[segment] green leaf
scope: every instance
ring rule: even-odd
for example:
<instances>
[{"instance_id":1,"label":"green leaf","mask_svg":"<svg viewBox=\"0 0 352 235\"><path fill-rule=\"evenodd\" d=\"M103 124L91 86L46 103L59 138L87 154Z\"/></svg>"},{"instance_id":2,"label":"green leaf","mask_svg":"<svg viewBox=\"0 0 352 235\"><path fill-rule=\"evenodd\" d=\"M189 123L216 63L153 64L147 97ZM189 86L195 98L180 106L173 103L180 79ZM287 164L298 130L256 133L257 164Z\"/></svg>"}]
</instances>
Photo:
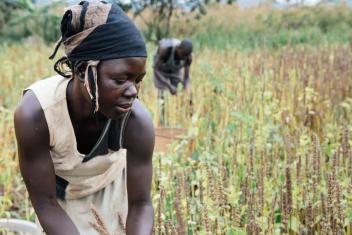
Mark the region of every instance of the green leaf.
<instances>
[{"instance_id":1,"label":"green leaf","mask_svg":"<svg viewBox=\"0 0 352 235\"><path fill-rule=\"evenodd\" d=\"M289 222L289 229L293 231L295 233L299 234L300 222L297 218L298 217L293 217L295 216L291 217L290 221Z\"/></svg>"}]
</instances>

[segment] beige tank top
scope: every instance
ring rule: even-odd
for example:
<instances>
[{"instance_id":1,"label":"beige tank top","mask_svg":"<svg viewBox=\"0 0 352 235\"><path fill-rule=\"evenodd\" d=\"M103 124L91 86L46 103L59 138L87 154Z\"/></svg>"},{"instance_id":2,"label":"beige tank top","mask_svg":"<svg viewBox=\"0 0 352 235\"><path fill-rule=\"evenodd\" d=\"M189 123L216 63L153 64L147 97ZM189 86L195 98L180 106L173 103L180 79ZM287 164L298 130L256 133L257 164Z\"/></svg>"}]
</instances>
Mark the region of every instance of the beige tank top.
<instances>
[{"instance_id":1,"label":"beige tank top","mask_svg":"<svg viewBox=\"0 0 352 235\"><path fill-rule=\"evenodd\" d=\"M124 128L130 113L128 113L116 121L108 120L98 141L89 154L85 155L80 153L77 149L77 144L74 131L69 114L66 97L66 90L70 79L58 75L36 82L25 90L32 90L37 98L44 112L45 118L48 126L50 139L50 153L55 168L57 196L62 200L71 199L78 199L93 194L107 186L119 176L126 167L126 149L122 149L122 140Z\"/></svg>"}]
</instances>

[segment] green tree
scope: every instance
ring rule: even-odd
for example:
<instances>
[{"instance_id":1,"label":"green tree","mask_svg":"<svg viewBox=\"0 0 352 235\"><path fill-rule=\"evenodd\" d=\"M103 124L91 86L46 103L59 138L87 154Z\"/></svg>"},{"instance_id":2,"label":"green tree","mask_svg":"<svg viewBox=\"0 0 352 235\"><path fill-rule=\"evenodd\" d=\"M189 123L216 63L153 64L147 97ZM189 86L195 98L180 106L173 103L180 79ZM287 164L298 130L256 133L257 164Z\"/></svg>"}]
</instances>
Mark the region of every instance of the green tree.
<instances>
[{"instance_id":1,"label":"green tree","mask_svg":"<svg viewBox=\"0 0 352 235\"><path fill-rule=\"evenodd\" d=\"M21 9L28 10L32 10L33 8L33 2L29 0L3 0L1 1L0 2L0 37L3 33L3 30L4 28L11 19L11 18L17 10Z\"/></svg>"},{"instance_id":2,"label":"green tree","mask_svg":"<svg viewBox=\"0 0 352 235\"><path fill-rule=\"evenodd\" d=\"M171 28L171 20L177 10L181 10L186 13L197 12L201 15L206 14L206 4L210 3L210 0L205 1L197 0L185 0L182 4L177 0L133 0L128 4L122 4L120 0L111 1L109 2L114 2L120 5L124 9L133 12L134 17L138 17L142 20L145 25L144 33L147 40L157 42L161 39L170 36ZM152 16L147 18L143 16L143 13L148 10L152 11ZM233 0L228 1L232 2Z\"/></svg>"},{"instance_id":3,"label":"green tree","mask_svg":"<svg viewBox=\"0 0 352 235\"><path fill-rule=\"evenodd\" d=\"M0 36L5 37L12 40L17 40L31 36L37 36L43 39L47 43L49 43L57 41L60 35L59 28L62 14L59 13L63 7L63 3L58 1L48 4L41 6L37 6L33 4L31 0L9 0L2 5L11 15L7 16L6 20L0 29Z\"/></svg>"}]
</instances>

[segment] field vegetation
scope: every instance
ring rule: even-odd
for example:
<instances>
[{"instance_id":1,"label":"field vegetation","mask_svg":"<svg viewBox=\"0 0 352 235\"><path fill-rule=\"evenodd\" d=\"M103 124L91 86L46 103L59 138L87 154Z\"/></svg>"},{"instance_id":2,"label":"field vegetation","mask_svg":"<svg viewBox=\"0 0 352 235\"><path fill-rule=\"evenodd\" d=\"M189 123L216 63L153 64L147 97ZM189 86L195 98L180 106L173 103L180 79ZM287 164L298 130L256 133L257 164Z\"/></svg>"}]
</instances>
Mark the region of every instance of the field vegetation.
<instances>
[{"instance_id":1,"label":"field vegetation","mask_svg":"<svg viewBox=\"0 0 352 235\"><path fill-rule=\"evenodd\" d=\"M153 200L155 211L155 234L322 234L352 234L352 151L351 147L352 89L352 50L349 39L352 28L352 11L345 8L335 8L274 10L267 8L241 10L233 6L215 6L209 8L209 14L197 21L192 21L188 16L172 22L175 36L190 35L195 42L194 60L191 71L191 93L175 96L167 95L165 99L165 126L187 130L180 140L171 144L167 153L156 152L154 156ZM10 45L3 44L0 49L1 73L0 112L0 216L34 220L34 213L18 169L16 146L13 127L13 111L20 98L23 89L35 81L53 74L52 63L47 58L54 47L32 38ZM151 112L155 125L159 123L161 105L152 83L151 60L155 45L149 44L148 72L143 83L139 97Z\"/></svg>"}]
</instances>

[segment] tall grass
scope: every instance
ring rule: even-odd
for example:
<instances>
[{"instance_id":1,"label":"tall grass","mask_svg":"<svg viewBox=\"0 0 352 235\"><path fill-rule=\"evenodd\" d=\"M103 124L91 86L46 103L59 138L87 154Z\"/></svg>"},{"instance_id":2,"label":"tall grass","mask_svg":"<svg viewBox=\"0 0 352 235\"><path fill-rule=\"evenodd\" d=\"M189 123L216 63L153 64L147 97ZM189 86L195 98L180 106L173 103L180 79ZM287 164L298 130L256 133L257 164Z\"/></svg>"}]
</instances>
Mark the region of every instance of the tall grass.
<instances>
[{"instance_id":1,"label":"tall grass","mask_svg":"<svg viewBox=\"0 0 352 235\"><path fill-rule=\"evenodd\" d=\"M170 234L169 229L176 228L178 234L210 234L283 234L329 234L351 234L350 215L352 207L350 198L352 159L349 134L350 129L351 89L350 70L347 66L351 57L350 47L329 47L319 48L303 47L301 48L286 48L277 52L261 51L245 53L233 51L215 53L207 50L201 52L197 58L192 71L195 115L188 122L189 132L186 140L174 146L170 154L156 156L157 168L155 172L155 190L161 192L154 198L157 209L158 233ZM167 106L176 111L177 104L172 98ZM182 121L188 118L184 115ZM177 110L174 115L179 116Z\"/></svg>"},{"instance_id":2,"label":"tall grass","mask_svg":"<svg viewBox=\"0 0 352 235\"><path fill-rule=\"evenodd\" d=\"M173 36L178 37L181 35L194 38L198 48L230 49L235 48L242 50L254 49L264 47L274 49L289 45L293 46L297 45L306 44L314 45L318 44L323 45L332 44L349 43L352 30L352 13L351 9L343 5L327 6L321 6L305 8L277 9L266 6L258 8L246 9L242 9L235 5L229 5L215 4L208 7L208 14L201 18L201 20L196 20L197 15L188 15L176 14L173 20ZM142 28L144 24L140 24Z\"/></svg>"},{"instance_id":3,"label":"tall grass","mask_svg":"<svg viewBox=\"0 0 352 235\"><path fill-rule=\"evenodd\" d=\"M274 51L263 49L254 51L220 50L206 49L195 52L191 73L193 106L189 107L189 95L166 96L165 103L166 110L165 121L168 126L188 128L182 141L173 144L167 153L155 153L154 158L153 201L155 208L155 234L315 234L351 234L352 210L351 191L352 157L350 132L351 127L352 92L351 70L352 55L351 48L347 46L287 47ZM12 122L12 113L21 96L21 90L33 82L51 74L52 64L46 60L52 49L40 43L29 42L21 46L1 48L0 57L2 61L0 79L2 85L0 105L1 158L0 163L0 217L11 217L33 219L34 214L17 168L17 155ZM158 123L160 107L151 79L151 68L148 60L148 72L142 86L140 98L153 115L154 122Z\"/></svg>"}]
</instances>

